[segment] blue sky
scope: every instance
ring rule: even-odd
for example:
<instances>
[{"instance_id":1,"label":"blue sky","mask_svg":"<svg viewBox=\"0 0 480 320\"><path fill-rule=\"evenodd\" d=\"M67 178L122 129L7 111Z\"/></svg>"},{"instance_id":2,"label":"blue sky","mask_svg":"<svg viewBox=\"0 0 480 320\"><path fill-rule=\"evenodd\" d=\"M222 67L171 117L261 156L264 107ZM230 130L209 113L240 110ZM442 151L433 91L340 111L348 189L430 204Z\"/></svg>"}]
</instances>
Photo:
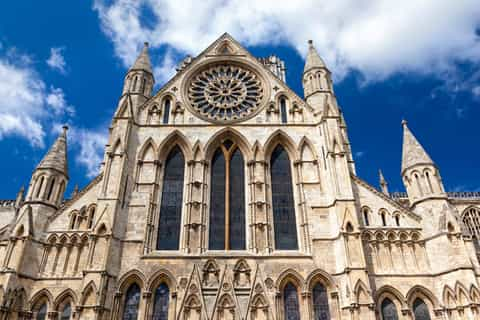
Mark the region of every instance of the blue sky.
<instances>
[{"instance_id":1,"label":"blue sky","mask_svg":"<svg viewBox=\"0 0 480 320\"><path fill-rule=\"evenodd\" d=\"M4 3L0 16L0 147L3 151L0 160L3 181L0 185L0 199L12 199L21 185L28 184L32 171L56 136L62 124L69 123L69 157L70 179L68 194L76 183L84 187L98 170L109 124L121 91L124 74L145 41L150 41L157 88L173 74L175 66L186 54L196 55L225 31L229 32L256 56L278 55L287 63L287 83L302 97L301 78L308 38L312 40L334 75L336 94L345 116L359 176L376 186L378 168L382 169L392 191L403 191L400 176L401 145L402 133L400 122L403 118L440 168L446 189L450 191L480 191L479 141L480 93L480 7L476 1L402 1L401 5L383 1L355 1L345 0L322 4L315 1L228 1L220 0L202 1L127 0L67 1L11 1Z\"/></svg>"}]
</instances>

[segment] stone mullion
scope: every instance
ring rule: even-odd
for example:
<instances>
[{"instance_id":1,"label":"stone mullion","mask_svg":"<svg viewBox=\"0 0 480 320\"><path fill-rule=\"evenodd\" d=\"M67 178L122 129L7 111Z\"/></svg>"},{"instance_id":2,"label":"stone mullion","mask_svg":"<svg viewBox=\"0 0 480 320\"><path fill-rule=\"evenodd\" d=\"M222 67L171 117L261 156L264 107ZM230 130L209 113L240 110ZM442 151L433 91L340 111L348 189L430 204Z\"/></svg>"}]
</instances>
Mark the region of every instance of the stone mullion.
<instances>
[{"instance_id":1,"label":"stone mullion","mask_svg":"<svg viewBox=\"0 0 480 320\"><path fill-rule=\"evenodd\" d=\"M295 161L294 163L295 173L295 177L297 188L299 200L298 207L300 208L301 218L302 242L303 247L303 251L310 253L311 249L309 238L309 233L307 213L307 209L306 202L303 185L302 166L302 161Z\"/></svg>"},{"instance_id":2,"label":"stone mullion","mask_svg":"<svg viewBox=\"0 0 480 320\"><path fill-rule=\"evenodd\" d=\"M73 263L70 268L69 273L74 276L77 274L78 270L79 263L82 251L82 244L80 243L78 243L74 245L75 259L73 262Z\"/></svg>"},{"instance_id":3,"label":"stone mullion","mask_svg":"<svg viewBox=\"0 0 480 320\"><path fill-rule=\"evenodd\" d=\"M40 273L43 273L45 271L45 267L51 248L49 245L45 245L45 247L43 251L42 259L41 261L39 271L40 269Z\"/></svg>"},{"instance_id":4,"label":"stone mullion","mask_svg":"<svg viewBox=\"0 0 480 320\"><path fill-rule=\"evenodd\" d=\"M416 268L416 270L419 270L419 267L415 252L415 248L414 247L415 243L413 241L409 241L407 244L407 245L410 249L409 250Z\"/></svg>"},{"instance_id":5,"label":"stone mullion","mask_svg":"<svg viewBox=\"0 0 480 320\"><path fill-rule=\"evenodd\" d=\"M191 252L191 243L190 243L192 228L191 222L192 218L192 207L193 197L194 179L195 163L193 160L187 162L187 191L185 196L186 210L183 227L184 232L181 250L184 252Z\"/></svg>"},{"instance_id":6,"label":"stone mullion","mask_svg":"<svg viewBox=\"0 0 480 320\"><path fill-rule=\"evenodd\" d=\"M303 304L303 310L301 310L301 313L303 316L304 314L306 319L313 319L313 315L312 304L311 302L312 296L310 291L306 291L301 293L302 300Z\"/></svg>"},{"instance_id":7,"label":"stone mullion","mask_svg":"<svg viewBox=\"0 0 480 320\"><path fill-rule=\"evenodd\" d=\"M144 243L144 254L151 252L153 249L155 244L153 242L155 238L154 235L156 222L154 221L158 220L158 204L159 182L162 164L159 160L155 160L154 163L155 168L154 171L154 176L153 189L151 192L151 197L149 202L148 213L147 211L146 235Z\"/></svg>"},{"instance_id":8,"label":"stone mullion","mask_svg":"<svg viewBox=\"0 0 480 320\"><path fill-rule=\"evenodd\" d=\"M273 244L273 204L269 201L272 199L271 188L271 177L269 174L269 165L266 161L262 161L258 163L262 166L263 174L263 195L265 203L265 218L266 224L265 229L266 227L265 235L266 239L265 248L265 252L269 253L273 252L274 245Z\"/></svg>"},{"instance_id":9,"label":"stone mullion","mask_svg":"<svg viewBox=\"0 0 480 320\"><path fill-rule=\"evenodd\" d=\"M62 245L60 244L55 244L55 247L56 251L54 261L52 267L51 271L50 269L50 274L53 275L56 273L56 270L60 254L61 254L62 249Z\"/></svg>"},{"instance_id":10,"label":"stone mullion","mask_svg":"<svg viewBox=\"0 0 480 320\"><path fill-rule=\"evenodd\" d=\"M199 245L201 253L207 250L206 240L207 218L207 210L208 206L206 205L207 193L206 195L207 185L207 170L208 164L205 160L199 161L201 168L202 178L201 193L201 200L204 205L201 207L200 218L201 223L199 237L200 244Z\"/></svg>"},{"instance_id":11,"label":"stone mullion","mask_svg":"<svg viewBox=\"0 0 480 320\"><path fill-rule=\"evenodd\" d=\"M63 275L65 275L67 271L71 254L73 245L69 243L67 245L66 243L65 249L67 250L63 267L62 274Z\"/></svg>"}]
</instances>

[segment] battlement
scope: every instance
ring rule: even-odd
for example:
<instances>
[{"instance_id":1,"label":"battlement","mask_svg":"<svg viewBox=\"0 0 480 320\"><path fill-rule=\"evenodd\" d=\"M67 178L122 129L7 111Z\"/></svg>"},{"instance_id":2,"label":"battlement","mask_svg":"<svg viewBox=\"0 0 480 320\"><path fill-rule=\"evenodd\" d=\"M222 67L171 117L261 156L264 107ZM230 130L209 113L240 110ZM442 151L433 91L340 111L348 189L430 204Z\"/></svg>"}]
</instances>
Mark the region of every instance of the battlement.
<instances>
[{"instance_id":1,"label":"battlement","mask_svg":"<svg viewBox=\"0 0 480 320\"><path fill-rule=\"evenodd\" d=\"M0 200L0 207L14 207L15 205L15 200Z\"/></svg>"}]
</instances>

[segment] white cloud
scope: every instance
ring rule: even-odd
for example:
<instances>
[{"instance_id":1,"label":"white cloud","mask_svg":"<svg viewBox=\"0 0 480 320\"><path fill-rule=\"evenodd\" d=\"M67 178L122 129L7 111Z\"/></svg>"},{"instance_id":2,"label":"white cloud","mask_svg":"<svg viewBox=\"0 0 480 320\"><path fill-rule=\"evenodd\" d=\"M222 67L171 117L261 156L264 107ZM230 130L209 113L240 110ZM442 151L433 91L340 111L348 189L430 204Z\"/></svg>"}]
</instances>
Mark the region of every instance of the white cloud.
<instances>
[{"instance_id":1,"label":"white cloud","mask_svg":"<svg viewBox=\"0 0 480 320\"><path fill-rule=\"evenodd\" d=\"M116 53L127 67L133 63L144 40L148 40L154 48L166 46L188 54L197 54L226 30L238 40L247 45L287 44L294 47L303 55L306 51L306 39L313 39L318 50L336 77L340 80L350 69L357 69L369 80L380 80L396 72L416 72L426 74L442 74L447 70L451 69L454 61L480 62L480 42L476 30L480 23L480 7L477 0L431 0L427 1L407 0L393 3L389 1L361 1L353 0L321 1L307 0L289 1L267 0L262 1L250 0L171 1L165 0L96 0L94 6L99 16L104 31L113 41ZM157 21L141 21L143 16L155 16ZM150 10L149 14L144 15L144 10ZM171 63L167 58L164 62Z\"/></svg>"},{"instance_id":2,"label":"white cloud","mask_svg":"<svg viewBox=\"0 0 480 320\"><path fill-rule=\"evenodd\" d=\"M362 158L365 154L365 152L363 151L358 151L354 153L354 157L357 159L358 159Z\"/></svg>"},{"instance_id":3,"label":"white cloud","mask_svg":"<svg viewBox=\"0 0 480 320\"><path fill-rule=\"evenodd\" d=\"M71 127L68 134L68 139L74 147L78 149L75 154L75 161L86 169L86 173L89 178L96 176L99 173L100 165L103 159L103 154L105 146L108 140L108 131L106 127L104 128L91 129L76 127Z\"/></svg>"},{"instance_id":4,"label":"white cloud","mask_svg":"<svg viewBox=\"0 0 480 320\"><path fill-rule=\"evenodd\" d=\"M176 71L177 64L174 58L173 54L171 50L167 50L163 58L163 60L161 64L157 66L154 66L153 71L155 79L156 82L161 84L165 83L169 80L175 75Z\"/></svg>"},{"instance_id":5,"label":"white cloud","mask_svg":"<svg viewBox=\"0 0 480 320\"><path fill-rule=\"evenodd\" d=\"M472 92L475 97L479 97L480 99L480 85L475 86L472 90Z\"/></svg>"},{"instance_id":6,"label":"white cloud","mask_svg":"<svg viewBox=\"0 0 480 320\"><path fill-rule=\"evenodd\" d=\"M47 65L51 67L53 69L60 72L60 73L65 74L66 72L66 63L65 59L63 55L64 48L58 47L54 47L50 49L50 55L48 59L46 61Z\"/></svg>"},{"instance_id":7,"label":"white cloud","mask_svg":"<svg viewBox=\"0 0 480 320\"><path fill-rule=\"evenodd\" d=\"M14 48L9 48L4 56L0 56L0 98L0 140L7 136L15 135L24 138L28 140L32 146L39 147L44 147L45 130L44 127L53 116L59 117L73 112L73 107L69 106L61 89L53 87L48 88L44 81L36 71L31 63L32 59L28 56L20 53Z\"/></svg>"}]
</instances>

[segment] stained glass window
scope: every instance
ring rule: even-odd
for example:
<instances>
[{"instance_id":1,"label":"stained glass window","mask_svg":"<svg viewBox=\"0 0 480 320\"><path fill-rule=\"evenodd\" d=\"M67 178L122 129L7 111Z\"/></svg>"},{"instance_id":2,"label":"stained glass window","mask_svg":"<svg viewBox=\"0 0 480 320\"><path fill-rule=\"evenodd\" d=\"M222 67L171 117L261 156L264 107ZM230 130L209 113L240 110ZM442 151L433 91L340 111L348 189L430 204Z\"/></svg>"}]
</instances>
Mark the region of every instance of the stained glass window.
<instances>
[{"instance_id":1,"label":"stained glass window","mask_svg":"<svg viewBox=\"0 0 480 320\"><path fill-rule=\"evenodd\" d=\"M394 303L388 298L385 298L382 302L381 306L382 320L398 320L398 316L396 307Z\"/></svg>"},{"instance_id":2,"label":"stained glass window","mask_svg":"<svg viewBox=\"0 0 480 320\"><path fill-rule=\"evenodd\" d=\"M212 160L211 173L210 226L209 248L213 250L244 250L246 246L245 243L245 208L244 161L241 152L235 144L230 140L226 140L215 152Z\"/></svg>"},{"instance_id":3,"label":"stained glass window","mask_svg":"<svg viewBox=\"0 0 480 320\"><path fill-rule=\"evenodd\" d=\"M70 320L71 316L71 307L70 303L69 303L65 305L61 314L60 320Z\"/></svg>"},{"instance_id":4,"label":"stained glass window","mask_svg":"<svg viewBox=\"0 0 480 320\"><path fill-rule=\"evenodd\" d=\"M152 320L168 320L169 295L169 290L168 286L164 283L163 283L159 285L155 291L155 298L153 310Z\"/></svg>"},{"instance_id":5,"label":"stained glass window","mask_svg":"<svg viewBox=\"0 0 480 320\"><path fill-rule=\"evenodd\" d=\"M294 204L292 180L290 160L287 153L280 144L273 151L270 164L271 176L272 203L274 223L275 243L275 248L281 250L298 250L295 211Z\"/></svg>"},{"instance_id":6,"label":"stained glass window","mask_svg":"<svg viewBox=\"0 0 480 320\"><path fill-rule=\"evenodd\" d=\"M213 250L221 250L225 249L225 205L226 167L225 158L222 150L218 148L215 153L212 160L211 171L211 185L210 210L209 233L209 248Z\"/></svg>"},{"instance_id":7,"label":"stained glass window","mask_svg":"<svg viewBox=\"0 0 480 320\"><path fill-rule=\"evenodd\" d=\"M281 122L283 123L287 123L287 113L286 102L285 98L281 98L280 100L280 104Z\"/></svg>"},{"instance_id":8,"label":"stained glass window","mask_svg":"<svg viewBox=\"0 0 480 320\"><path fill-rule=\"evenodd\" d=\"M170 103L171 105L170 99L167 98L164 103L163 118L163 124L168 124L169 120L170 108Z\"/></svg>"},{"instance_id":9,"label":"stained glass window","mask_svg":"<svg viewBox=\"0 0 480 320\"><path fill-rule=\"evenodd\" d=\"M157 249L162 250L178 250L179 246L180 231L181 225L181 218L183 199L184 177L184 157L179 147L177 145L170 153L166 161L164 175L159 225L158 232Z\"/></svg>"},{"instance_id":10,"label":"stained glass window","mask_svg":"<svg viewBox=\"0 0 480 320\"><path fill-rule=\"evenodd\" d=\"M330 320L330 316L329 307L328 297L326 289L321 283L317 283L314 287L312 291L313 304L314 316L314 320Z\"/></svg>"},{"instance_id":11,"label":"stained glass window","mask_svg":"<svg viewBox=\"0 0 480 320\"><path fill-rule=\"evenodd\" d=\"M423 300L419 298L418 298L414 301L413 305L414 317L415 320L431 320L430 316L429 311L427 306Z\"/></svg>"},{"instance_id":12,"label":"stained glass window","mask_svg":"<svg viewBox=\"0 0 480 320\"><path fill-rule=\"evenodd\" d=\"M39 320L44 320L46 319L47 311L47 306L44 302L44 304L42 304L38 311L36 319Z\"/></svg>"},{"instance_id":13,"label":"stained glass window","mask_svg":"<svg viewBox=\"0 0 480 320\"><path fill-rule=\"evenodd\" d=\"M135 283L134 282L127 290L125 299L123 315L122 319L125 320L136 320L138 316L138 312L140 300L140 287Z\"/></svg>"},{"instance_id":14,"label":"stained glass window","mask_svg":"<svg viewBox=\"0 0 480 320\"><path fill-rule=\"evenodd\" d=\"M283 292L284 298L284 308L285 320L300 320L300 316L299 303L298 293L296 288L292 283L288 283L285 287Z\"/></svg>"},{"instance_id":15,"label":"stained glass window","mask_svg":"<svg viewBox=\"0 0 480 320\"><path fill-rule=\"evenodd\" d=\"M230 249L235 250L245 250L245 207L244 184L244 163L242 155L239 149L237 148L232 155L229 163L230 165L229 180L230 184L229 197L229 202L230 208L229 213L230 217L229 222Z\"/></svg>"}]
</instances>

